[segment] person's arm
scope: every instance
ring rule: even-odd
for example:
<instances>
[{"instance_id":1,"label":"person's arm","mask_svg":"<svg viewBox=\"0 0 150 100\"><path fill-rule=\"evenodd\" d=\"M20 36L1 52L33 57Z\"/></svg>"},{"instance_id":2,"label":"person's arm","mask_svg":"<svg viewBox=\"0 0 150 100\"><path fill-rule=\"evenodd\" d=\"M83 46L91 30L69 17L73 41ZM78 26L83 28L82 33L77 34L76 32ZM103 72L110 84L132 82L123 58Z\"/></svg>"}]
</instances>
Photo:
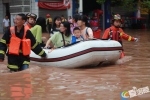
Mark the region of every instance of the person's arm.
<instances>
[{"instance_id":1,"label":"person's arm","mask_svg":"<svg viewBox=\"0 0 150 100\"><path fill-rule=\"evenodd\" d=\"M7 44L9 44L10 38L10 30L7 30L0 41L0 61L2 62L4 60L7 48Z\"/></svg>"},{"instance_id":2,"label":"person's arm","mask_svg":"<svg viewBox=\"0 0 150 100\"><path fill-rule=\"evenodd\" d=\"M43 48L47 49L49 46L53 48L55 46L51 43L53 42L49 39L47 42L45 47Z\"/></svg>"},{"instance_id":3,"label":"person's arm","mask_svg":"<svg viewBox=\"0 0 150 100\"><path fill-rule=\"evenodd\" d=\"M5 19L3 19L3 26L5 29Z\"/></svg>"},{"instance_id":4,"label":"person's arm","mask_svg":"<svg viewBox=\"0 0 150 100\"><path fill-rule=\"evenodd\" d=\"M109 28L105 30L103 35L102 38L103 39L108 39L109 38L109 34L110 30Z\"/></svg>"},{"instance_id":5,"label":"person's arm","mask_svg":"<svg viewBox=\"0 0 150 100\"><path fill-rule=\"evenodd\" d=\"M131 41L138 41L138 39L131 36L125 33L124 32L122 29L119 29L121 37L126 40Z\"/></svg>"},{"instance_id":6,"label":"person's arm","mask_svg":"<svg viewBox=\"0 0 150 100\"><path fill-rule=\"evenodd\" d=\"M46 57L46 53L45 52L41 47L38 42L37 43L33 35L30 30L28 30L26 36L26 38L31 40L31 48L34 53L42 57Z\"/></svg>"},{"instance_id":7,"label":"person's arm","mask_svg":"<svg viewBox=\"0 0 150 100\"><path fill-rule=\"evenodd\" d=\"M57 33L53 35L47 42L45 47L43 48L48 48L49 46L53 48L54 46L55 41L57 36L56 37L57 34Z\"/></svg>"},{"instance_id":8,"label":"person's arm","mask_svg":"<svg viewBox=\"0 0 150 100\"><path fill-rule=\"evenodd\" d=\"M74 36L72 36L71 41L72 44L76 42L76 37Z\"/></svg>"},{"instance_id":9,"label":"person's arm","mask_svg":"<svg viewBox=\"0 0 150 100\"><path fill-rule=\"evenodd\" d=\"M87 29L88 33L88 39L93 39L94 35L93 37L93 32L91 28L89 28Z\"/></svg>"}]
</instances>

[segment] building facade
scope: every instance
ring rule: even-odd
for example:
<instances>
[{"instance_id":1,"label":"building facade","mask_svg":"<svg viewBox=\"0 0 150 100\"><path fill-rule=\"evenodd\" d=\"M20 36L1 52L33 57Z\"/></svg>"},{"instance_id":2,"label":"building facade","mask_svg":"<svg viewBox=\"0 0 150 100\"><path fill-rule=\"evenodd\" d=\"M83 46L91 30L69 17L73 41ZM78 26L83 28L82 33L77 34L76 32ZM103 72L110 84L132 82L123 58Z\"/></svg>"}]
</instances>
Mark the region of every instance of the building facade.
<instances>
[{"instance_id":1,"label":"building facade","mask_svg":"<svg viewBox=\"0 0 150 100\"><path fill-rule=\"evenodd\" d=\"M8 14L9 12L7 8L8 8L8 3L6 3L10 1L8 0L0 0L0 33L3 33L3 20L7 12Z\"/></svg>"},{"instance_id":2,"label":"building facade","mask_svg":"<svg viewBox=\"0 0 150 100\"><path fill-rule=\"evenodd\" d=\"M33 13L37 14L38 18L39 16L42 17L46 17L46 14L50 14L53 19L55 16L59 16L64 15L66 19L67 18L69 17L67 16L72 16L72 0L69 0L69 2L69 6L64 5L64 2L68 0L0 0L0 33L3 33L3 20L6 14L7 15L9 16L11 26L13 26L14 25L13 20L16 15L16 14L21 13L22 13L26 14L30 12ZM45 4L45 6L41 6L40 3ZM58 6L63 6L66 8L62 8ZM59 8L61 9L56 9ZM52 9L49 9L50 8Z\"/></svg>"},{"instance_id":3,"label":"building facade","mask_svg":"<svg viewBox=\"0 0 150 100\"><path fill-rule=\"evenodd\" d=\"M45 17L47 15L45 14L50 14L53 19L55 16L59 16L64 15L64 16L67 20L68 16L72 16L72 0L38 0L39 16ZM67 3L68 2L70 3Z\"/></svg>"}]
</instances>

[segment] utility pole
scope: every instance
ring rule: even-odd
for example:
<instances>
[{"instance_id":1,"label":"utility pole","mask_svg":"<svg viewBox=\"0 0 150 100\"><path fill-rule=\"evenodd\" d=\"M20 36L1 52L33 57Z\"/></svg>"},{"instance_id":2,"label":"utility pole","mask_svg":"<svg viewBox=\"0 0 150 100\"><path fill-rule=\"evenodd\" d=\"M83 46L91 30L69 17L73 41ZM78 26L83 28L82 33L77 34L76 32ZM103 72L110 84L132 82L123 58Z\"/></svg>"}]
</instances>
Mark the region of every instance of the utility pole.
<instances>
[{"instance_id":1,"label":"utility pole","mask_svg":"<svg viewBox=\"0 0 150 100\"><path fill-rule=\"evenodd\" d=\"M83 13L83 0L79 0L79 11L78 11L81 16Z\"/></svg>"}]
</instances>

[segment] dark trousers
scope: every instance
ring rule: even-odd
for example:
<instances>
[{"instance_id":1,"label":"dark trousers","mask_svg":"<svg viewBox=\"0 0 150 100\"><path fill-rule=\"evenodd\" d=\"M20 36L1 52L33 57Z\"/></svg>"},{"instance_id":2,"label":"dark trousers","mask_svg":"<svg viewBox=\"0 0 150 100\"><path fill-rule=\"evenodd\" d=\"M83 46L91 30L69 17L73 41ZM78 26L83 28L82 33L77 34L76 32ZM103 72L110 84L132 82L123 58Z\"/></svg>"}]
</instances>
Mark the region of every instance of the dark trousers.
<instances>
[{"instance_id":1,"label":"dark trousers","mask_svg":"<svg viewBox=\"0 0 150 100\"><path fill-rule=\"evenodd\" d=\"M3 33L5 33L9 28L10 27L6 27L3 29Z\"/></svg>"},{"instance_id":2,"label":"dark trousers","mask_svg":"<svg viewBox=\"0 0 150 100\"><path fill-rule=\"evenodd\" d=\"M21 66L19 70L21 71L26 69L30 66L26 64L23 64L22 67Z\"/></svg>"},{"instance_id":3,"label":"dark trousers","mask_svg":"<svg viewBox=\"0 0 150 100\"><path fill-rule=\"evenodd\" d=\"M48 28L49 34L51 32L52 24L48 24Z\"/></svg>"},{"instance_id":4,"label":"dark trousers","mask_svg":"<svg viewBox=\"0 0 150 100\"><path fill-rule=\"evenodd\" d=\"M10 69L10 72L13 72L22 71L29 68L29 65L25 64L23 64L18 70L12 69Z\"/></svg>"}]
</instances>

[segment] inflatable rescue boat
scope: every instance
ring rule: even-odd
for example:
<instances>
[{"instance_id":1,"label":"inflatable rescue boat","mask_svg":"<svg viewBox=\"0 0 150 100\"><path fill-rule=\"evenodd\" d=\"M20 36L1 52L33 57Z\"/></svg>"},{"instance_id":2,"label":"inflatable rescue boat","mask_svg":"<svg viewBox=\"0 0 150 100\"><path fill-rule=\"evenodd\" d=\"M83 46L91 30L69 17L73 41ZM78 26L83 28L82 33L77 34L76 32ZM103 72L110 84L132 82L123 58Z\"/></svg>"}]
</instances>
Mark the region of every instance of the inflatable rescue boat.
<instances>
[{"instance_id":1,"label":"inflatable rescue boat","mask_svg":"<svg viewBox=\"0 0 150 100\"><path fill-rule=\"evenodd\" d=\"M54 50L50 49L44 49L47 55L47 58L42 58L34 53L35 52L31 52L30 57L31 61L38 64L46 65L55 67L68 68L74 68L91 65L96 64L102 62L108 61L109 62L113 62L117 61L120 57L120 54L122 50L122 47L120 43L116 41L110 40L91 40L87 41L82 41L68 46L55 49Z\"/></svg>"}]
</instances>

